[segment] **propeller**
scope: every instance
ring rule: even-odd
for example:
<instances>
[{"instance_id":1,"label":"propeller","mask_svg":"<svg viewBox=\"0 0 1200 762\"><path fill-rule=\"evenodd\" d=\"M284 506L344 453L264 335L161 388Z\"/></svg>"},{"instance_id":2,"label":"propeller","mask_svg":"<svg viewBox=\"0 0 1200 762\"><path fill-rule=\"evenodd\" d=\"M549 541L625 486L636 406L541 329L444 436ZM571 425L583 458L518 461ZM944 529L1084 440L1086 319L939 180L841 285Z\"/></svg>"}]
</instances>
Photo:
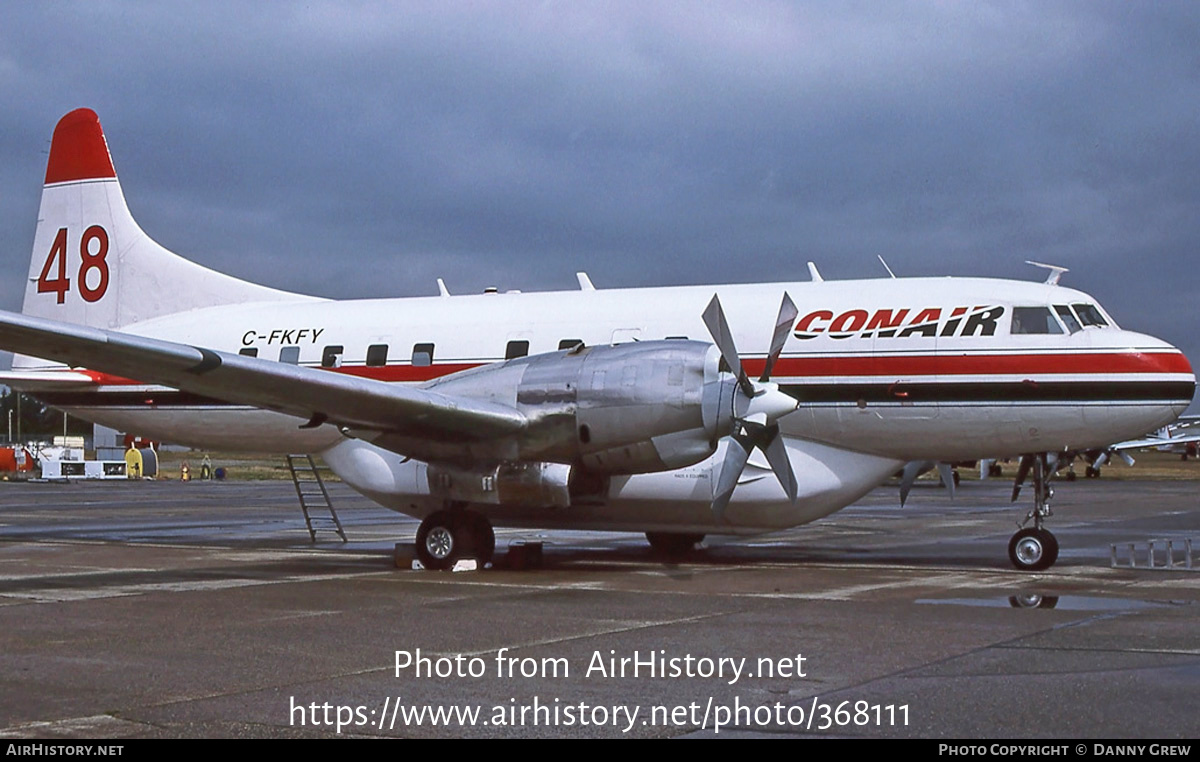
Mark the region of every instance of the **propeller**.
<instances>
[{"instance_id":1,"label":"propeller","mask_svg":"<svg viewBox=\"0 0 1200 762\"><path fill-rule=\"evenodd\" d=\"M1129 453L1124 450L1118 450L1113 448L1109 448L1101 452L1092 462L1092 466L1097 469L1101 468L1111 460L1111 456L1115 455L1123 460L1129 466L1133 466L1136 461Z\"/></svg>"},{"instance_id":2,"label":"propeller","mask_svg":"<svg viewBox=\"0 0 1200 762\"><path fill-rule=\"evenodd\" d=\"M754 448L762 451L792 504L796 502L798 487L777 421L798 407L798 401L785 393L769 380L799 310L785 292L780 308L763 372L757 381L750 380L743 367L718 296L714 295L702 317L726 365L738 381L732 395L732 433L729 437L712 504L713 512L718 520L724 520L724 512Z\"/></svg>"},{"instance_id":3,"label":"propeller","mask_svg":"<svg viewBox=\"0 0 1200 762\"><path fill-rule=\"evenodd\" d=\"M955 486L952 467L948 463L931 461L911 461L906 463L902 471L900 490L900 500L903 507L915 481L920 475L932 469L936 468L942 483L949 492L951 499L955 499Z\"/></svg>"}]
</instances>

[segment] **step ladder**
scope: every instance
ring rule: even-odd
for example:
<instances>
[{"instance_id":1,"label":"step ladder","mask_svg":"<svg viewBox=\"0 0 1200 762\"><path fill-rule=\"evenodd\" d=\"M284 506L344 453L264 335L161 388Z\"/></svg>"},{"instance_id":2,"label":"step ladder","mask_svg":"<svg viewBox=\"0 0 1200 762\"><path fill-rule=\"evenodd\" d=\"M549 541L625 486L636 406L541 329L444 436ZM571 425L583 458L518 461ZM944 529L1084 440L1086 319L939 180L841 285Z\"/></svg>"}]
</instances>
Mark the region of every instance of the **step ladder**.
<instances>
[{"instance_id":1,"label":"step ladder","mask_svg":"<svg viewBox=\"0 0 1200 762\"><path fill-rule=\"evenodd\" d=\"M316 542L316 532L318 528L333 528L344 542L348 540L332 503L319 471L310 454L287 454L286 459L312 542ZM329 517L323 515L326 510Z\"/></svg>"}]
</instances>

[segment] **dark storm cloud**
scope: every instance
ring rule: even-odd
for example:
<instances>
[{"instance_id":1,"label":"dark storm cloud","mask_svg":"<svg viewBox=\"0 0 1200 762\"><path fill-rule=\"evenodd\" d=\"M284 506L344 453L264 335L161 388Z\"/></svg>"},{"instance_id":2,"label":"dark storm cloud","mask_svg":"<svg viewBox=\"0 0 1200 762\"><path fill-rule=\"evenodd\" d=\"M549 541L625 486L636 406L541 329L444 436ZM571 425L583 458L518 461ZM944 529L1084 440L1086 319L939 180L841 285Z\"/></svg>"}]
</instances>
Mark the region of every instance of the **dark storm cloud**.
<instances>
[{"instance_id":1,"label":"dark storm cloud","mask_svg":"<svg viewBox=\"0 0 1200 762\"><path fill-rule=\"evenodd\" d=\"M1073 269L1064 282L1092 292L1126 325L1160 335L1200 358L1196 326L1200 111L1200 10L1194 4L1038 3L1023 4L545 3L382 4L16 5L0 31L0 174L5 308L19 305L49 134L57 117L83 104L99 111L134 214L163 243L210 266L277 286L334 296L430 293L439 274L455 289L572 287L574 270L587 269L600 286L806 278L804 260L815 259L827 277L876 277L881 253L898 273L1041 277L1022 260L1050 261Z\"/></svg>"}]
</instances>

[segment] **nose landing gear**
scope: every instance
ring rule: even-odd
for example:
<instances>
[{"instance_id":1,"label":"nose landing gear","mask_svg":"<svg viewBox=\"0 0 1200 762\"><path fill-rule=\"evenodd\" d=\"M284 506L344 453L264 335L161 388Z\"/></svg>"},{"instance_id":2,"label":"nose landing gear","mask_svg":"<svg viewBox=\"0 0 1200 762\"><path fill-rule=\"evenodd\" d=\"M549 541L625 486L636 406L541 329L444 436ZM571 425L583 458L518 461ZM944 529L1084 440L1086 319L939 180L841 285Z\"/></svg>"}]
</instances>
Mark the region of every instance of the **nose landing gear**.
<instances>
[{"instance_id":1,"label":"nose landing gear","mask_svg":"<svg viewBox=\"0 0 1200 762\"><path fill-rule=\"evenodd\" d=\"M1032 472L1034 492L1034 506L1019 525L1023 527L1011 537L1008 548L1009 558L1015 568L1025 571L1040 571L1051 567L1057 559L1059 551L1058 541L1052 533L1043 526L1045 520L1053 514L1049 505L1054 493L1049 484L1058 464L1058 455L1053 453L1040 453L1022 456L1011 497L1013 501L1017 501L1024 479ZM1033 527L1024 527L1032 521Z\"/></svg>"}]
</instances>

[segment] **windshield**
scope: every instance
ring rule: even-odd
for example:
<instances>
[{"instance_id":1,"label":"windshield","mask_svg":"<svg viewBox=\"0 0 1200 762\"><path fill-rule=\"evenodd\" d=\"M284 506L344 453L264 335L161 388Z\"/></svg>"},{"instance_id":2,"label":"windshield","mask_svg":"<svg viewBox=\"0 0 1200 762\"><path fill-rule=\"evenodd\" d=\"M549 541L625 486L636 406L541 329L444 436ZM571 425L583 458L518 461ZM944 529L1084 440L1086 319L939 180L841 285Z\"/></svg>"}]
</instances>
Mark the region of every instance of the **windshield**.
<instances>
[{"instance_id":1,"label":"windshield","mask_svg":"<svg viewBox=\"0 0 1200 762\"><path fill-rule=\"evenodd\" d=\"M1108 323L1094 304L1074 304L1072 306L1081 323L1085 326L1107 326Z\"/></svg>"},{"instance_id":2,"label":"windshield","mask_svg":"<svg viewBox=\"0 0 1200 762\"><path fill-rule=\"evenodd\" d=\"M1081 330L1082 327L1072 312L1069 306L1065 305L1055 305L1055 310L1066 326L1068 330L1072 334Z\"/></svg>"}]
</instances>

